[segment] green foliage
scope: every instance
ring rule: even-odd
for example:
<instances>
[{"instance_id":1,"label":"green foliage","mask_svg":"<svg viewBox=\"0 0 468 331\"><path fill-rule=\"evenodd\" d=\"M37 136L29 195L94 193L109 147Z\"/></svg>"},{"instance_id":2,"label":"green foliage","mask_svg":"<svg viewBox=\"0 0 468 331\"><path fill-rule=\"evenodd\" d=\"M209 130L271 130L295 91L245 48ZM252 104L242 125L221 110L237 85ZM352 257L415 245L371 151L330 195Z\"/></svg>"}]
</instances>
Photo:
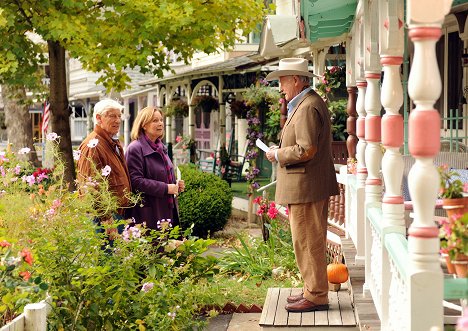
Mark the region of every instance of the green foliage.
<instances>
[{"instance_id":1,"label":"green foliage","mask_svg":"<svg viewBox=\"0 0 468 331\"><path fill-rule=\"evenodd\" d=\"M459 175L456 171L449 169L448 165L446 164L437 168L440 178L440 185L439 194L440 198L446 199L463 198L464 185L462 181L458 179Z\"/></svg>"},{"instance_id":2,"label":"green foliage","mask_svg":"<svg viewBox=\"0 0 468 331\"><path fill-rule=\"evenodd\" d=\"M164 112L165 116L171 117L172 116L178 116L187 117L189 113L189 107L186 101L182 100L177 100L173 101L168 105L164 107Z\"/></svg>"},{"instance_id":3,"label":"green foliage","mask_svg":"<svg viewBox=\"0 0 468 331\"><path fill-rule=\"evenodd\" d=\"M0 297L2 298L0 302L0 327L6 324L8 321L13 319L17 313L22 311L25 305L29 303L33 303L45 298L45 292L49 286L43 282L41 276L34 276L34 260L32 252L26 247L19 249L16 244L10 242L4 239L5 235L4 231L0 227Z\"/></svg>"},{"instance_id":4,"label":"green foliage","mask_svg":"<svg viewBox=\"0 0 468 331\"><path fill-rule=\"evenodd\" d=\"M0 198L0 242L7 240L21 247L29 247L34 254L34 264L30 267L34 284L21 284L17 286L1 286L3 301L15 309L12 313L19 313L19 307L39 297L28 292L27 297L21 294L30 288L45 289L48 283L48 292L52 298L52 311L48 318L49 330L179 330L203 327L204 322L193 318L205 303L200 298L200 292L206 292L206 287L196 285L201 278L210 278L217 273L216 258L201 256L214 241L190 237L190 227L183 234L178 227L172 229L163 227L160 231L150 231L141 226L131 227L125 220L104 225L101 232L92 220L97 216L107 215L117 208L107 185L107 180L101 177L88 181L85 188L77 192L69 192L62 182L63 167L58 159L52 178L53 182L46 190L42 189L32 194L24 190L22 181L13 182L0 188L10 190ZM13 172L4 160L3 167L6 174ZM0 265L0 277L4 277L3 256ZM120 227L124 227L122 234L118 235L115 230ZM25 252L23 261L32 261ZM95 202L98 198L102 200L97 209ZM3 243L0 253L4 254L6 245ZM14 270L15 281L22 282L17 276ZM14 158L8 160L14 165Z\"/></svg>"},{"instance_id":5,"label":"green foliage","mask_svg":"<svg viewBox=\"0 0 468 331\"><path fill-rule=\"evenodd\" d=\"M331 101L328 104L328 108L330 113L330 117L332 126L332 133L334 141L345 141L347 137L346 133L347 111L347 99L339 99L341 100Z\"/></svg>"},{"instance_id":6,"label":"green foliage","mask_svg":"<svg viewBox=\"0 0 468 331\"><path fill-rule=\"evenodd\" d=\"M61 45L75 58L79 58L87 70L104 74L98 82L102 82L108 89L123 90L129 82L129 76L124 70L130 68L138 68L142 72L163 76L163 72L170 69L169 65L174 57L187 62L197 50L212 54L222 48L232 47L242 36L237 31L243 31L244 36L253 30L261 20L264 9L263 1L259 0L240 1L235 3L225 0L202 2L193 1L171 0L154 1L138 0L127 2L112 0L101 3L93 1L35 1L33 11L29 1L22 0L13 2L1 1L2 21L0 25L0 34L2 41L0 48L0 79L18 79L20 73L23 78L35 72L40 61L37 55L42 53L39 46L27 38L26 31L34 31L45 40L57 42Z\"/></svg>"},{"instance_id":7,"label":"green foliage","mask_svg":"<svg viewBox=\"0 0 468 331\"><path fill-rule=\"evenodd\" d=\"M205 237L209 234L223 229L227 221L231 214L232 194L227 182L215 175L198 171L194 166L179 166L185 183L185 191L179 197L179 210L181 226L184 228L190 227L193 223L193 234L197 236Z\"/></svg>"},{"instance_id":8,"label":"green foliage","mask_svg":"<svg viewBox=\"0 0 468 331\"><path fill-rule=\"evenodd\" d=\"M271 276L280 279L295 277L298 273L293 252L291 234L288 225L282 221L274 218L266 226L270 234L266 242L259 238L254 238L241 234L238 237L240 243L240 247L235 247L233 251L226 251L219 259L219 263L221 268L221 272L230 274L243 275L244 278L265 279Z\"/></svg>"},{"instance_id":9,"label":"green foliage","mask_svg":"<svg viewBox=\"0 0 468 331\"><path fill-rule=\"evenodd\" d=\"M196 111L210 112L213 110L218 110L219 108L219 104L217 99L211 96L205 95L199 95L201 96L196 96L193 100L193 104L195 108Z\"/></svg>"},{"instance_id":10,"label":"green foliage","mask_svg":"<svg viewBox=\"0 0 468 331\"><path fill-rule=\"evenodd\" d=\"M345 89L346 85L346 71L345 67L337 66L327 67L324 73L322 78L321 76L320 82L316 84L316 89L319 94L324 98L330 100L331 97L341 89L341 90Z\"/></svg>"}]
</instances>

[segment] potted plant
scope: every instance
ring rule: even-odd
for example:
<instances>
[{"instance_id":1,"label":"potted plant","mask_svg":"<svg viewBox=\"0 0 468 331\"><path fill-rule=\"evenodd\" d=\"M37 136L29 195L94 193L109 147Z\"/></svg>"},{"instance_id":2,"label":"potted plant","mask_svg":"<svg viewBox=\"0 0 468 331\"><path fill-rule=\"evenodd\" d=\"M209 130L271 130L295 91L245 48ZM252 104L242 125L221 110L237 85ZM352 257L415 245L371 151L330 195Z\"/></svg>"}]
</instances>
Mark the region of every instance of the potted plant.
<instances>
[{"instance_id":1,"label":"potted plant","mask_svg":"<svg viewBox=\"0 0 468 331\"><path fill-rule=\"evenodd\" d=\"M454 170L449 168L447 164L438 167L438 170L440 178L440 188L439 195L442 200L443 207L446 211L449 218L453 215L458 214L462 215L468 212L468 197L464 197L463 192L468 190L468 184L461 181L458 173Z\"/></svg>"},{"instance_id":2,"label":"potted plant","mask_svg":"<svg viewBox=\"0 0 468 331\"><path fill-rule=\"evenodd\" d=\"M448 256L449 260L446 259L447 263L447 267L450 273L456 272L458 276L463 278L467 276L468 262L468 233L466 229L468 228L468 213L462 214L455 214L450 217L442 219L439 223L440 225L439 236L441 239L440 247L441 247L440 251L442 255ZM451 262L454 269L451 269Z\"/></svg>"},{"instance_id":3,"label":"potted plant","mask_svg":"<svg viewBox=\"0 0 468 331\"><path fill-rule=\"evenodd\" d=\"M211 96L207 95L197 95L193 100L193 105L195 106L195 110L201 110L205 112L210 112L213 110L218 110L219 108L219 104L217 99Z\"/></svg>"}]
</instances>

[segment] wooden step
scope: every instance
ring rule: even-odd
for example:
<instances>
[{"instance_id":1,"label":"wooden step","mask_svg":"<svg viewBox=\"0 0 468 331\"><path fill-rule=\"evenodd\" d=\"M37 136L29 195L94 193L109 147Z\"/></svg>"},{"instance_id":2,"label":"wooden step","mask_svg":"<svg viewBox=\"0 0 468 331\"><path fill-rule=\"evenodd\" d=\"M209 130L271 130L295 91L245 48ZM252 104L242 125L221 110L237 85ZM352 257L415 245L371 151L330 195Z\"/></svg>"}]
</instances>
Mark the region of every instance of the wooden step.
<instances>
[{"instance_id":1,"label":"wooden step","mask_svg":"<svg viewBox=\"0 0 468 331\"><path fill-rule=\"evenodd\" d=\"M342 285L341 290L336 292L329 291L329 301L330 309L327 311L307 312L301 313L290 313L283 308L287 303L286 298L291 295L301 294L301 288L269 288L266 298L259 324L263 327L263 330L280 330L282 329L290 331L295 330L305 330L314 326L314 331L326 330L341 331L351 331L358 330L351 299L346 283Z\"/></svg>"}]
</instances>

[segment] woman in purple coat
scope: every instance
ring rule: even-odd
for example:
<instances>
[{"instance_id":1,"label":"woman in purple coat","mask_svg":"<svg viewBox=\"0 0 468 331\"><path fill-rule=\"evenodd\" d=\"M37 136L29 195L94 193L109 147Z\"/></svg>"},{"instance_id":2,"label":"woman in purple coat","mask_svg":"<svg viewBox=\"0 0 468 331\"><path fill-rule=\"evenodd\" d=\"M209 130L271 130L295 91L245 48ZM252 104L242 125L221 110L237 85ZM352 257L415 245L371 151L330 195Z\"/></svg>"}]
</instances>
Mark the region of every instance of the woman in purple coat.
<instances>
[{"instance_id":1,"label":"woman in purple coat","mask_svg":"<svg viewBox=\"0 0 468 331\"><path fill-rule=\"evenodd\" d=\"M158 229L159 222L170 221L171 225L174 226L179 224L177 195L184 191L185 185L182 180L176 181L174 174L174 167L168 155L166 146L161 141L164 134L164 119L161 110L155 107L146 107L139 111L132 128L131 133L132 142L128 147L125 155L133 191L142 194L142 202L134 207L132 211L132 215L137 223L141 223L145 222L147 227L153 229Z\"/></svg>"}]
</instances>

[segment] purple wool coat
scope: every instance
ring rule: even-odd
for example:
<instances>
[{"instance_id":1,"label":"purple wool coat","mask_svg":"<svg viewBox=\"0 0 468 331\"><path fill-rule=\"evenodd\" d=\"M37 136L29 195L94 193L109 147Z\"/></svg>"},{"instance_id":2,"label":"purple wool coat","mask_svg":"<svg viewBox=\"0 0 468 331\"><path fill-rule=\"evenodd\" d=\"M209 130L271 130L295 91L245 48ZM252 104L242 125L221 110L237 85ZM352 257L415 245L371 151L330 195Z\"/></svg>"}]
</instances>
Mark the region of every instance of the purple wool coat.
<instances>
[{"instance_id":1,"label":"purple wool coat","mask_svg":"<svg viewBox=\"0 0 468 331\"><path fill-rule=\"evenodd\" d=\"M135 219L136 223L146 223L148 228L157 229L157 222L162 219L174 219L173 212L178 213L178 203L176 198L174 198L174 208L171 208L168 201L169 197L167 184L169 184L163 160L160 154L152 148L142 135L138 139L129 144L125 154L133 191L142 194L142 202L133 207L131 211L131 216ZM173 166L168 157L168 161L174 178L175 179ZM167 154L167 150L164 145L164 150Z\"/></svg>"}]
</instances>

